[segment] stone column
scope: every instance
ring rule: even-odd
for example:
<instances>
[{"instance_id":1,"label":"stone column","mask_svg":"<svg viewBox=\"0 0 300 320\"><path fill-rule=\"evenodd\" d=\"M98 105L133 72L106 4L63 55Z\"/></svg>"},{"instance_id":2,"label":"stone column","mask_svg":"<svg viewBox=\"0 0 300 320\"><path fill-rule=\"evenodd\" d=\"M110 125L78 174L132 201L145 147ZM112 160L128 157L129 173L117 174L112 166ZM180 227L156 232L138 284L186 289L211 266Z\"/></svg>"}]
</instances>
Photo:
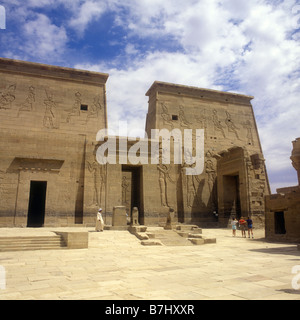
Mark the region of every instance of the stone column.
<instances>
[{"instance_id":1,"label":"stone column","mask_svg":"<svg viewBox=\"0 0 300 320\"><path fill-rule=\"evenodd\" d=\"M298 138L292 142L293 144L293 148L292 153L290 159L292 160L292 164L296 171L297 171L298 177L298 183L300 187L300 137Z\"/></svg>"}]
</instances>

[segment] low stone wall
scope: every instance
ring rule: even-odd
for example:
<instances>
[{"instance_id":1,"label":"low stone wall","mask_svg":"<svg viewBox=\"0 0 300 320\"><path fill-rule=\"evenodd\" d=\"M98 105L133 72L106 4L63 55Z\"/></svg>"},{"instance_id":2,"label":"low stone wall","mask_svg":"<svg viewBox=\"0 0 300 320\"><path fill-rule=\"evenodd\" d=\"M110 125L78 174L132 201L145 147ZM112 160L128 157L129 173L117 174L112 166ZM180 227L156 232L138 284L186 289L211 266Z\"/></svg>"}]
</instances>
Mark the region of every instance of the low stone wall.
<instances>
[{"instance_id":1,"label":"low stone wall","mask_svg":"<svg viewBox=\"0 0 300 320\"><path fill-rule=\"evenodd\" d=\"M81 249L88 248L88 232L81 232L59 231L55 231L56 234L61 236L67 248L72 249Z\"/></svg>"}]
</instances>

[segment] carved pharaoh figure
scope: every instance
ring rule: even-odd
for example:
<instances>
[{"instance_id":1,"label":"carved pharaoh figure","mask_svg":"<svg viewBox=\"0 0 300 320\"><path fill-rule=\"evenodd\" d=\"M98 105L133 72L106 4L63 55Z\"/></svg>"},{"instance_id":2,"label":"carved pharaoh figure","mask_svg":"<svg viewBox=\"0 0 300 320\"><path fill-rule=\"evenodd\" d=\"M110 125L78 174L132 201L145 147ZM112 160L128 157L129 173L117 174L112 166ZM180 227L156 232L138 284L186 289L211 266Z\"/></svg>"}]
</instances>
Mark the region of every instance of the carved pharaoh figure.
<instances>
[{"instance_id":1,"label":"carved pharaoh figure","mask_svg":"<svg viewBox=\"0 0 300 320\"><path fill-rule=\"evenodd\" d=\"M123 204L127 204L129 203L127 193L128 195L128 188L130 184L128 183L127 178L128 177L124 176L122 178L122 202Z\"/></svg>"},{"instance_id":2,"label":"carved pharaoh figure","mask_svg":"<svg viewBox=\"0 0 300 320\"><path fill-rule=\"evenodd\" d=\"M53 100L53 95L49 93L46 90L47 99L43 101L46 106L45 114L44 116L43 123L44 127L56 129L58 128L58 119L57 115L56 104Z\"/></svg>"},{"instance_id":3,"label":"carved pharaoh figure","mask_svg":"<svg viewBox=\"0 0 300 320\"><path fill-rule=\"evenodd\" d=\"M247 130L247 141L248 145L254 145L254 141L252 131L252 126L250 121L248 119L244 124L244 126Z\"/></svg>"},{"instance_id":4,"label":"carved pharaoh figure","mask_svg":"<svg viewBox=\"0 0 300 320\"><path fill-rule=\"evenodd\" d=\"M32 86L30 86L28 90L28 94L27 97L22 105L19 109L18 116L19 116L20 111L32 111L33 109L33 105L35 101L35 88Z\"/></svg>"},{"instance_id":5,"label":"carved pharaoh figure","mask_svg":"<svg viewBox=\"0 0 300 320\"><path fill-rule=\"evenodd\" d=\"M174 126L173 123L172 123L170 114L168 113L168 109L166 105L164 104L166 103L161 103L162 111L161 115L163 120L163 123L171 126L173 130Z\"/></svg>"},{"instance_id":6,"label":"carved pharaoh figure","mask_svg":"<svg viewBox=\"0 0 300 320\"><path fill-rule=\"evenodd\" d=\"M80 92L76 92L75 95L75 100L72 108L68 114L67 117L66 122L69 122L72 115L73 116L80 116L81 99L81 94Z\"/></svg>"},{"instance_id":7,"label":"carved pharaoh figure","mask_svg":"<svg viewBox=\"0 0 300 320\"><path fill-rule=\"evenodd\" d=\"M205 138L207 138L207 118L205 114L206 114L206 110L204 109L202 114L199 116L195 116L197 123L199 123L202 129L203 128L204 130Z\"/></svg>"},{"instance_id":8,"label":"carved pharaoh figure","mask_svg":"<svg viewBox=\"0 0 300 320\"><path fill-rule=\"evenodd\" d=\"M213 112L213 116L212 118L215 130L217 131L221 131L224 138L225 138L225 133L223 129L223 125L222 127L221 123L218 118L217 112L218 111L214 109Z\"/></svg>"},{"instance_id":9,"label":"carved pharaoh figure","mask_svg":"<svg viewBox=\"0 0 300 320\"><path fill-rule=\"evenodd\" d=\"M161 205L164 206L168 207L169 206L168 202L167 189L167 182L169 181L173 183L174 183L169 174L170 169L167 165L163 164L159 164L158 163L157 168L159 172L159 180L161 199Z\"/></svg>"},{"instance_id":10,"label":"carved pharaoh figure","mask_svg":"<svg viewBox=\"0 0 300 320\"><path fill-rule=\"evenodd\" d=\"M93 177L94 190L93 194L93 198L92 205L97 206L101 206L102 204L102 196L106 181L105 176L105 166L101 165L96 161L92 162L94 163L87 162L88 168L88 170L92 173Z\"/></svg>"},{"instance_id":11,"label":"carved pharaoh figure","mask_svg":"<svg viewBox=\"0 0 300 320\"><path fill-rule=\"evenodd\" d=\"M93 103L89 109L88 108L87 122L89 118L97 118L99 110L102 110L103 107L101 103L101 98L99 95L95 97L94 96Z\"/></svg>"},{"instance_id":12,"label":"carved pharaoh figure","mask_svg":"<svg viewBox=\"0 0 300 320\"><path fill-rule=\"evenodd\" d=\"M12 103L15 99L15 93L16 85L10 85L2 94L1 92L0 99L0 109L11 109L11 105Z\"/></svg>"},{"instance_id":13,"label":"carved pharaoh figure","mask_svg":"<svg viewBox=\"0 0 300 320\"><path fill-rule=\"evenodd\" d=\"M188 128L192 123L187 120L185 116L184 110L184 106L180 105L182 106L179 106L179 116L180 124L182 127L186 127Z\"/></svg>"},{"instance_id":14,"label":"carved pharaoh figure","mask_svg":"<svg viewBox=\"0 0 300 320\"><path fill-rule=\"evenodd\" d=\"M229 133L230 132L233 132L236 136L238 140L239 138L237 131L238 128L235 125L229 112L225 111L226 113L226 118L225 122L228 128Z\"/></svg>"}]
</instances>

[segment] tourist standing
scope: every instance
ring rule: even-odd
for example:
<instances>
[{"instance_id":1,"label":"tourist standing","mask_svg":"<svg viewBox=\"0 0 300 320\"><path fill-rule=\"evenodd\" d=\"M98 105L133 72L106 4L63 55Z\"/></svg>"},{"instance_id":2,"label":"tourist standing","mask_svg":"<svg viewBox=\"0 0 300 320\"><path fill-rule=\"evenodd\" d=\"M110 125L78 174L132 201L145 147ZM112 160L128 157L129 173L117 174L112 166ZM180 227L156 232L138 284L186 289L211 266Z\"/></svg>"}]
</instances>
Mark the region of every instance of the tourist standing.
<instances>
[{"instance_id":1,"label":"tourist standing","mask_svg":"<svg viewBox=\"0 0 300 320\"><path fill-rule=\"evenodd\" d=\"M236 231L238 222L239 221L235 219L237 218L232 218L231 227L232 225L232 236L236 237L234 236L236 236Z\"/></svg>"},{"instance_id":2,"label":"tourist standing","mask_svg":"<svg viewBox=\"0 0 300 320\"><path fill-rule=\"evenodd\" d=\"M249 216L248 219L245 221L247 221L248 229L248 236L250 239L250 233L251 231L252 239L254 238L253 233L253 222L251 218Z\"/></svg>"},{"instance_id":3,"label":"tourist standing","mask_svg":"<svg viewBox=\"0 0 300 320\"><path fill-rule=\"evenodd\" d=\"M95 228L97 232L99 231L103 232L104 228L104 223L102 215L102 210L101 208L98 210L96 222L96 226Z\"/></svg>"},{"instance_id":4,"label":"tourist standing","mask_svg":"<svg viewBox=\"0 0 300 320\"><path fill-rule=\"evenodd\" d=\"M239 223L240 229L242 233L242 237L245 237L246 239L246 234L247 222L242 216L239 221Z\"/></svg>"}]
</instances>

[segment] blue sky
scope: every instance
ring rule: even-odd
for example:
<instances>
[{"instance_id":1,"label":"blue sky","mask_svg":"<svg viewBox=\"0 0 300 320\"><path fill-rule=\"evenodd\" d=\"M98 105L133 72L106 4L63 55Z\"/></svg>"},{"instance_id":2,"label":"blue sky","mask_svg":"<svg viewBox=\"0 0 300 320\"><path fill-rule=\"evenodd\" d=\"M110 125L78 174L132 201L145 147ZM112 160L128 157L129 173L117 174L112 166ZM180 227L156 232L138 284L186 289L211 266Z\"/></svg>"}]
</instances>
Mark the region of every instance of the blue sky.
<instances>
[{"instance_id":1,"label":"blue sky","mask_svg":"<svg viewBox=\"0 0 300 320\"><path fill-rule=\"evenodd\" d=\"M279 187L297 185L296 171L291 166L290 156L292 147L291 141L300 136L299 123L300 110L300 1L292 0L155 0L20 0L0 1L0 5L4 6L6 11L6 30L0 30L0 56L10 58L110 73L107 88L109 126L118 125L119 120L126 120L130 128L144 130L145 120L148 105L145 93L155 80L247 94L256 97L252 102L258 126L272 191Z\"/></svg>"}]
</instances>

